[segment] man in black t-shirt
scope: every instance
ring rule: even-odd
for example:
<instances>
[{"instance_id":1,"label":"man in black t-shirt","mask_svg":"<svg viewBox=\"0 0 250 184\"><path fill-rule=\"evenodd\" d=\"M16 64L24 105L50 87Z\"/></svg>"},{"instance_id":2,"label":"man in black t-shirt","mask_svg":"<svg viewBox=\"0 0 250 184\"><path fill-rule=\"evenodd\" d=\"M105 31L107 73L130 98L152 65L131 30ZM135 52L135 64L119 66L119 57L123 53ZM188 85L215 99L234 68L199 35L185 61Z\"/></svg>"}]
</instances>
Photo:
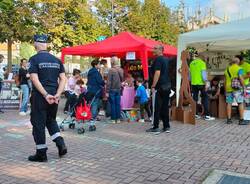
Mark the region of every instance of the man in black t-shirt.
<instances>
[{"instance_id":1,"label":"man in black t-shirt","mask_svg":"<svg viewBox=\"0 0 250 184\"><path fill-rule=\"evenodd\" d=\"M35 35L34 39L35 41L35 47L38 53L30 58L30 66L29 71L31 80L33 84L33 89L31 99L31 121L33 128L33 134L34 140L36 144L36 154L28 157L28 161L42 162L47 161L47 154L46 156L47 147L45 139L45 127L47 127L49 133L52 139L56 144L60 157L67 153L67 149L65 145L64 141L60 134L60 130L56 121L57 110L58 108L59 98L64 89L66 80L65 74L64 67L61 61L47 51L47 35Z\"/></svg>"},{"instance_id":2,"label":"man in black t-shirt","mask_svg":"<svg viewBox=\"0 0 250 184\"><path fill-rule=\"evenodd\" d=\"M163 56L164 47L162 45L158 45L154 47L153 53L157 56L153 63L151 68L153 76L153 81L151 86L153 99L152 101L153 109L153 127L147 130L147 132L160 132L159 127L159 119L161 118L163 122L163 127L162 132L167 132L168 134L170 130L169 117L169 96L171 88L171 84L169 74L169 60Z\"/></svg>"}]
</instances>

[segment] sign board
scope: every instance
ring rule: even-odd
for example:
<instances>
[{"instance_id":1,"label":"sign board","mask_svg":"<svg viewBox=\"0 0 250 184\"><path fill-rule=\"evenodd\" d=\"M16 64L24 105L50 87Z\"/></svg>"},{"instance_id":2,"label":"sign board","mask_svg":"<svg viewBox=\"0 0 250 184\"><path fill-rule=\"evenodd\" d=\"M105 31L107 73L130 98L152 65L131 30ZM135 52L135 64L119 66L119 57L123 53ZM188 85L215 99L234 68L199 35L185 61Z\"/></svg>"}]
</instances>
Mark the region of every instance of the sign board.
<instances>
[{"instance_id":1,"label":"sign board","mask_svg":"<svg viewBox=\"0 0 250 184\"><path fill-rule=\"evenodd\" d=\"M137 64L130 64L129 69L130 72L137 71L141 71L142 69L142 65L141 64L135 65Z\"/></svg>"},{"instance_id":2,"label":"sign board","mask_svg":"<svg viewBox=\"0 0 250 184\"><path fill-rule=\"evenodd\" d=\"M97 41L102 41L106 39L106 36L99 36L97 39Z\"/></svg>"},{"instance_id":3,"label":"sign board","mask_svg":"<svg viewBox=\"0 0 250 184\"><path fill-rule=\"evenodd\" d=\"M127 52L126 55L126 60L135 60L136 58L136 53L134 52Z\"/></svg>"},{"instance_id":4,"label":"sign board","mask_svg":"<svg viewBox=\"0 0 250 184\"><path fill-rule=\"evenodd\" d=\"M2 86L2 88L0 96L0 105L1 109L19 109L20 93L21 93L19 88L17 87L16 86L14 81L3 81Z\"/></svg>"}]
</instances>

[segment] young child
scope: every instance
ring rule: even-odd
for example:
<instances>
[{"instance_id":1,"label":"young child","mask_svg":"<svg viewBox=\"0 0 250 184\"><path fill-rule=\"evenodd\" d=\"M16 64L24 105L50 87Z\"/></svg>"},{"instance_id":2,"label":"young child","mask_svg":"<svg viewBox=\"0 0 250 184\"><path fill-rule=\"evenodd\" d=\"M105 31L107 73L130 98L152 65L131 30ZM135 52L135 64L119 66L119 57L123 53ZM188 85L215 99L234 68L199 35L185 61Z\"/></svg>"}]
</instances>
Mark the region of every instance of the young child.
<instances>
[{"instance_id":1,"label":"young child","mask_svg":"<svg viewBox=\"0 0 250 184\"><path fill-rule=\"evenodd\" d=\"M84 81L81 79L79 79L76 83L75 89L74 90L75 94L79 97L79 95L86 92L87 90L85 86L84 88Z\"/></svg>"},{"instance_id":2,"label":"young child","mask_svg":"<svg viewBox=\"0 0 250 184\"><path fill-rule=\"evenodd\" d=\"M142 83L143 83L143 79L142 78L138 78L136 82L136 83L138 87L136 91L136 99L137 97L140 105L140 109L141 119L140 118L139 122L145 122L144 117L144 111L145 109L148 115L149 120L151 116L151 114L148 103L149 99L147 94L146 89Z\"/></svg>"}]
</instances>

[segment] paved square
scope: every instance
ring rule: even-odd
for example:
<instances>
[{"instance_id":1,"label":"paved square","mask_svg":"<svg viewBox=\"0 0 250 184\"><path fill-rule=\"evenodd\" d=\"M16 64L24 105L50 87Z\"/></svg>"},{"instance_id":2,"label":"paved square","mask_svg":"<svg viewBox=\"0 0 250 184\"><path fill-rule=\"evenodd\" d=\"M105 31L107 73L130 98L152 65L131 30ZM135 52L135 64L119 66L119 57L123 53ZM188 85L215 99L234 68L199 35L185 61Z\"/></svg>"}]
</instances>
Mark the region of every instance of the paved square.
<instances>
[{"instance_id":1,"label":"paved square","mask_svg":"<svg viewBox=\"0 0 250 184\"><path fill-rule=\"evenodd\" d=\"M57 155L57 151L53 142L47 136L48 149L48 163L32 163L27 161L27 156L34 152L35 147L28 122L30 117L22 117L18 116L16 111L10 111L0 115L0 183L22 183L57 184L61 183L74 184L149 184L198 184L203 182L213 169L225 170L245 174L250 174L250 126L240 126L236 124L226 125L223 120L219 120L208 122L200 120L196 126L172 122L171 134L163 133L156 135L146 133L145 130L150 127L150 123L131 123L124 122L120 124L110 124L104 121L98 123L96 132L87 132L83 135L78 135L76 131L67 129L63 133L69 152L65 158L59 159ZM65 115L58 113L59 121Z\"/></svg>"}]
</instances>

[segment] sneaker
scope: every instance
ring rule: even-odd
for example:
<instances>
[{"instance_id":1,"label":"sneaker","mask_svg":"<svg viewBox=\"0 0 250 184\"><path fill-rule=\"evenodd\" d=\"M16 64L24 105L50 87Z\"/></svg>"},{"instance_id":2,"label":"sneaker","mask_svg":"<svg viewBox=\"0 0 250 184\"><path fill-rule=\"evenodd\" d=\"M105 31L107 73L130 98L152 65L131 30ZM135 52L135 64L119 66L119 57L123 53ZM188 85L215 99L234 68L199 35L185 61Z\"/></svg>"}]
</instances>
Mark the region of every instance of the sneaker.
<instances>
[{"instance_id":1,"label":"sneaker","mask_svg":"<svg viewBox=\"0 0 250 184\"><path fill-rule=\"evenodd\" d=\"M26 113L26 115L29 115L31 112L29 109Z\"/></svg>"},{"instance_id":2,"label":"sneaker","mask_svg":"<svg viewBox=\"0 0 250 184\"><path fill-rule=\"evenodd\" d=\"M117 124L121 123L121 121L122 120L118 119L116 121Z\"/></svg>"},{"instance_id":3,"label":"sneaker","mask_svg":"<svg viewBox=\"0 0 250 184\"><path fill-rule=\"evenodd\" d=\"M205 116L204 120L209 121L215 120L215 118L210 116Z\"/></svg>"},{"instance_id":4,"label":"sneaker","mask_svg":"<svg viewBox=\"0 0 250 184\"><path fill-rule=\"evenodd\" d=\"M226 124L232 124L234 122L230 119L227 119Z\"/></svg>"},{"instance_id":5,"label":"sneaker","mask_svg":"<svg viewBox=\"0 0 250 184\"><path fill-rule=\"evenodd\" d=\"M144 119L140 119L139 121L140 123L144 123L146 121Z\"/></svg>"},{"instance_id":6,"label":"sneaker","mask_svg":"<svg viewBox=\"0 0 250 184\"><path fill-rule=\"evenodd\" d=\"M94 125L90 125L89 127L89 131L96 131L96 126Z\"/></svg>"},{"instance_id":7,"label":"sneaker","mask_svg":"<svg viewBox=\"0 0 250 184\"><path fill-rule=\"evenodd\" d=\"M195 119L200 119L201 117L202 116L196 115L195 114Z\"/></svg>"},{"instance_id":8,"label":"sneaker","mask_svg":"<svg viewBox=\"0 0 250 184\"><path fill-rule=\"evenodd\" d=\"M245 120L241 119L240 121L239 119L239 125L248 125L248 122Z\"/></svg>"},{"instance_id":9,"label":"sneaker","mask_svg":"<svg viewBox=\"0 0 250 184\"><path fill-rule=\"evenodd\" d=\"M25 116L27 114L24 112L19 112L20 117L21 116Z\"/></svg>"},{"instance_id":10,"label":"sneaker","mask_svg":"<svg viewBox=\"0 0 250 184\"><path fill-rule=\"evenodd\" d=\"M170 128L163 128L161 131L161 132L170 133Z\"/></svg>"},{"instance_id":11,"label":"sneaker","mask_svg":"<svg viewBox=\"0 0 250 184\"><path fill-rule=\"evenodd\" d=\"M115 120L111 120L112 125L113 124L116 124L116 121Z\"/></svg>"},{"instance_id":12,"label":"sneaker","mask_svg":"<svg viewBox=\"0 0 250 184\"><path fill-rule=\"evenodd\" d=\"M160 132L159 128L149 128L151 129L147 129L146 132Z\"/></svg>"}]
</instances>

